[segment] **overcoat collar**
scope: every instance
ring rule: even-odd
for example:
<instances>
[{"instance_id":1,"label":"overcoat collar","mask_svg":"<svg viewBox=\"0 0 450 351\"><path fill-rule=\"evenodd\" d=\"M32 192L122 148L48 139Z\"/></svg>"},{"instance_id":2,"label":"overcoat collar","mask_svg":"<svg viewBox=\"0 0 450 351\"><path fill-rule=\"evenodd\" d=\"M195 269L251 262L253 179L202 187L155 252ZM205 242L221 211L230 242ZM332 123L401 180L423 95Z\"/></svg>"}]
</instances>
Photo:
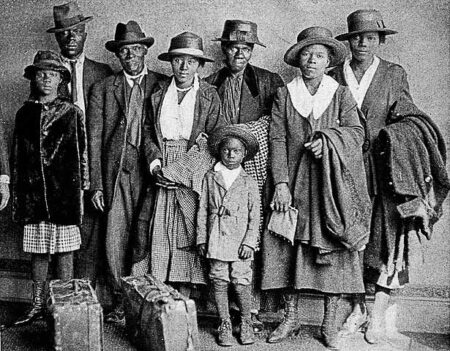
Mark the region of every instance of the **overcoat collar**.
<instances>
[{"instance_id":1,"label":"overcoat collar","mask_svg":"<svg viewBox=\"0 0 450 351\"><path fill-rule=\"evenodd\" d=\"M172 77L164 80L157 81L158 84L153 92L150 97L151 101L152 111L153 115L157 117L154 122L156 126L156 131L158 142L160 147L162 146L163 136L162 136L160 120L161 116L161 111L163 99L168 89L172 79ZM201 79L199 79L199 88L196 95L196 100L195 104L194 113L193 125L188 145L188 149L194 145L198 134L198 126L200 118L200 107L203 103L202 100L209 100L205 94L206 88L207 90L210 85Z\"/></svg>"},{"instance_id":2,"label":"overcoat collar","mask_svg":"<svg viewBox=\"0 0 450 351\"><path fill-rule=\"evenodd\" d=\"M255 71L252 65L248 64L244 70L244 76L243 74L244 81L248 87L253 97L259 96L259 92L257 78ZM218 73L216 78L212 84L217 87L220 95L222 95L223 85L224 82L227 77L231 76L231 72L228 67L223 67Z\"/></svg>"}]
</instances>

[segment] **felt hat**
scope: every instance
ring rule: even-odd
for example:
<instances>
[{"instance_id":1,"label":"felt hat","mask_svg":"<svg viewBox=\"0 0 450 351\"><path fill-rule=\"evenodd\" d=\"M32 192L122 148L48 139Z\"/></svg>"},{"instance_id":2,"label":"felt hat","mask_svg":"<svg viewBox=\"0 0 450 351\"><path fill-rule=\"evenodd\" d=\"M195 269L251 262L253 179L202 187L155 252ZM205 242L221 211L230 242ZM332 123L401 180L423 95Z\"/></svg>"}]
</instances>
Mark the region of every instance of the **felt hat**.
<instances>
[{"instance_id":1,"label":"felt hat","mask_svg":"<svg viewBox=\"0 0 450 351\"><path fill-rule=\"evenodd\" d=\"M299 54L303 48L309 46L309 45L320 44L324 45L330 48L332 52L332 56L330 66L336 66L345 60L347 53L345 45L333 38L332 33L329 29L322 27L309 27L300 32L297 37L297 43L290 47L284 55L284 61L288 64L295 67L299 67Z\"/></svg>"},{"instance_id":2,"label":"felt hat","mask_svg":"<svg viewBox=\"0 0 450 351\"><path fill-rule=\"evenodd\" d=\"M370 10L358 10L350 14L347 18L348 32L337 36L336 39L340 41L343 41L348 39L354 35L366 32L378 32L386 35L395 34L398 32L393 30L387 29L385 25L380 12L376 10L372 9Z\"/></svg>"},{"instance_id":3,"label":"felt hat","mask_svg":"<svg viewBox=\"0 0 450 351\"><path fill-rule=\"evenodd\" d=\"M195 34L191 32L184 32L172 38L170 42L170 46L168 52L160 54L158 57L159 60L166 61L170 61L172 57L176 56L185 55L189 55L208 62L214 62L213 58L206 57L203 50L203 43L202 38Z\"/></svg>"},{"instance_id":4,"label":"felt hat","mask_svg":"<svg viewBox=\"0 0 450 351\"><path fill-rule=\"evenodd\" d=\"M233 125L228 125L220 128L208 137L208 146L210 151L212 155L219 159L220 159L220 152L219 148L222 141L226 138L232 137L241 140L245 146L247 151L247 155L244 159L244 161L251 159L255 156L259 149L259 145L258 141L254 135L243 125Z\"/></svg>"},{"instance_id":5,"label":"felt hat","mask_svg":"<svg viewBox=\"0 0 450 351\"><path fill-rule=\"evenodd\" d=\"M54 33L64 31L75 27L81 24L87 23L92 20L93 16L84 17L76 1L71 2L59 5L53 7L53 12L55 27L51 28L46 31L49 33Z\"/></svg>"},{"instance_id":6,"label":"felt hat","mask_svg":"<svg viewBox=\"0 0 450 351\"><path fill-rule=\"evenodd\" d=\"M36 71L41 70L52 70L60 72L62 77L65 81L69 82L71 77L70 71L63 65L60 55L52 51L38 51L34 57L33 64L26 67L24 71L24 77L30 80L34 78Z\"/></svg>"},{"instance_id":7,"label":"felt hat","mask_svg":"<svg viewBox=\"0 0 450 351\"><path fill-rule=\"evenodd\" d=\"M257 24L253 22L249 21L241 20L226 20L224 26L223 32L221 38L212 39L214 41L229 42L238 42L250 44L256 44L261 46L266 47L264 44L259 41L257 34Z\"/></svg>"},{"instance_id":8,"label":"felt hat","mask_svg":"<svg viewBox=\"0 0 450 351\"><path fill-rule=\"evenodd\" d=\"M154 37L146 37L142 30L137 22L131 20L127 23L118 23L116 27L115 35L115 39L110 41L106 42L105 46L107 50L115 53L122 45L135 44L142 44L148 47L152 46L154 42Z\"/></svg>"}]
</instances>

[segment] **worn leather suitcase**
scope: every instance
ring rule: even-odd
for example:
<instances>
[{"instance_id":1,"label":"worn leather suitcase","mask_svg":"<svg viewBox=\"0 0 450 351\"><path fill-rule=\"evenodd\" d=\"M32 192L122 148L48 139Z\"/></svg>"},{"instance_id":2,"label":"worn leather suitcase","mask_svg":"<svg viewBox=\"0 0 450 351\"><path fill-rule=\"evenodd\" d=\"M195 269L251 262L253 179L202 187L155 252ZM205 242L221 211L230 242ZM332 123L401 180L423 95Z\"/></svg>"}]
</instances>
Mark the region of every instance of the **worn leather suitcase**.
<instances>
[{"instance_id":1,"label":"worn leather suitcase","mask_svg":"<svg viewBox=\"0 0 450 351\"><path fill-rule=\"evenodd\" d=\"M50 327L54 330L54 349L57 351L63 350L89 351L98 351L103 350L103 316L102 309L97 299L95 292L91 286L89 280L75 279L68 281L54 280L49 283L49 291L48 308L50 313L49 320Z\"/></svg>"},{"instance_id":2,"label":"worn leather suitcase","mask_svg":"<svg viewBox=\"0 0 450 351\"><path fill-rule=\"evenodd\" d=\"M196 306L194 301L183 296L178 291L149 275L139 276L122 277L122 283L125 294L124 305L127 331L132 341L139 350L154 351L193 351L199 349Z\"/></svg>"}]
</instances>

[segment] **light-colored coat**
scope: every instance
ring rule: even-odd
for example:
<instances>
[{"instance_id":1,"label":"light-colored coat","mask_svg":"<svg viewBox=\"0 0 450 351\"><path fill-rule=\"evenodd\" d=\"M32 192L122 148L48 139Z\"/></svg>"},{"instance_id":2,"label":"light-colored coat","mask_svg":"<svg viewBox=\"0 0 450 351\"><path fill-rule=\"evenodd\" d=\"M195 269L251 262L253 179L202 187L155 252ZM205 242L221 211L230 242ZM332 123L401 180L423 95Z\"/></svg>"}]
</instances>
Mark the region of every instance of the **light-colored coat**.
<instances>
[{"instance_id":1,"label":"light-colored coat","mask_svg":"<svg viewBox=\"0 0 450 351\"><path fill-rule=\"evenodd\" d=\"M202 187L202 193L197 220L197 244L207 244L207 258L215 259L223 261L240 261L238 251L241 243L255 249L258 235L260 216L260 200L257 182L242 169L240 173L228 190L220 173L210 170L205 176ZM221 215L219 213L221 207L224 208Z\"/></svg>"}]
</instances>

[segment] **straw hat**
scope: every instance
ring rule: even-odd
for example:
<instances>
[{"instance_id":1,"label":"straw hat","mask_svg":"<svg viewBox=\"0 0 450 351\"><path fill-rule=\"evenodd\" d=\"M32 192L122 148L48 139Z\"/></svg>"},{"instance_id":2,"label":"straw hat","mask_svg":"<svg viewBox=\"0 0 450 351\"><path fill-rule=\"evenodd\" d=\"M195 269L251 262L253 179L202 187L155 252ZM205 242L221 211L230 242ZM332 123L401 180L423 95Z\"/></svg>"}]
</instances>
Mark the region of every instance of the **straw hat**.
<instances>
[{"instance_id":1,"label":"straw hat","mask_svg":"<svg viewBox=\"0 0 450 351\"><path fill-rule=\"evenodd\" d=\"M255 136L242 125L229 125L224 127L220 128L211 135L208 139L208 143L209 149L212 155L219 159L220 159L220 152L219 147L222 141L226 138L232 137L241 140L245 146L247 151L246 158L245 156L244 161L251 159L255 156L259 149L259 145L258 141Z\"/></svg>"}]
</instances>

